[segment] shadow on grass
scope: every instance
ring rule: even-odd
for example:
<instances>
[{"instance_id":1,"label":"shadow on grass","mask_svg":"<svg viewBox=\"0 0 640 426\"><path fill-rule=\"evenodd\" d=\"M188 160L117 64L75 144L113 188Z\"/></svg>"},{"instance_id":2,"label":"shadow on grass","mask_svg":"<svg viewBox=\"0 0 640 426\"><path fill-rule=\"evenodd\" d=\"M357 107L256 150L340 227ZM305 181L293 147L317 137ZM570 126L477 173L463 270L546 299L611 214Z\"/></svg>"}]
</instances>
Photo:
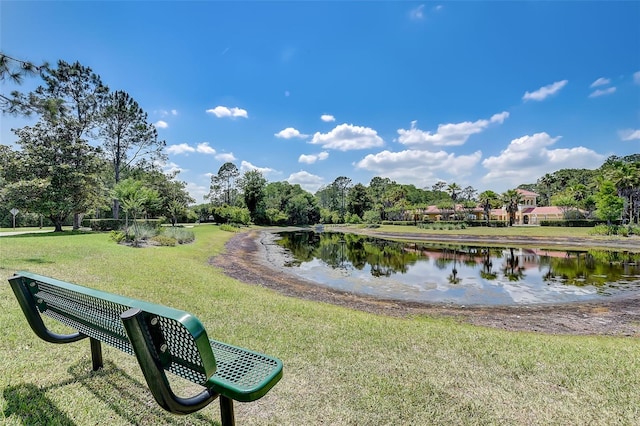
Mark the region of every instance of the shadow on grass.
<instances>
[{"instance_id":1,"label":"shadow on grass","mask_svg":"<svg viewBox=\"0 0 640 426\"><path fill-rule=\"evenodd\" d=\"M95 234L97 232L91 231L75 230L77 231L72 231L52 232L54 231L46 232L29 232L14 234L10 234L2 236L0 238L5 239L25 238L44 237L72 236L85 235Z\"/></svg>"},{"instance_id":2,"label":"shadow on grass","mask_svg":"<svg viewBox=\"0 0 640 426\"><path fill-rule=\"evenodd\" d=\"M39 424L46 425L52 424L64 426L76 425L67 415L59 410L46 396L46 388L41 389L32 384L19 384L21 385L11 386L4 389L3 396L6 402L6 407L4 411L4 417L8 418L15 415L25 425L35 425ZM70 383L64 383L57 386L61 386Z\"/></svg>"},{"instance_id":3,"label":"shadow on grass","mask_svg":"<svg viewBox=\"0 0 640 426\"><path fill-rule=\"evenodd\" d=\"M37 264L51 264L55 263L55 262L41 258L23 258L18 260L26 263Z\"/></svg>"},{"instance_id":4,"label":"shadow on grass","mask_svg":"<svg viewBox=\"0 0 640 426\"><path fill-rule=\"evenodd\" d=\"M4 414L5 417L16 416L26 425L41 424L53 424L67 426L76 424L64 412L60 411L45 394L49 390L78 383L100 400L127 422L136 425L158 424L173 425L219 425L219 422L201 413L195 413L185 416L175 415L165 411L156 403L147 386L130 376L110 362L105 360L104 368L96 372L91 371L91 360L83 360L71 366L68 370L72 378L66 381L41 388L31 384L22 384L5 388L3 394L7 404Z\"/></svg>"}]
</instances>

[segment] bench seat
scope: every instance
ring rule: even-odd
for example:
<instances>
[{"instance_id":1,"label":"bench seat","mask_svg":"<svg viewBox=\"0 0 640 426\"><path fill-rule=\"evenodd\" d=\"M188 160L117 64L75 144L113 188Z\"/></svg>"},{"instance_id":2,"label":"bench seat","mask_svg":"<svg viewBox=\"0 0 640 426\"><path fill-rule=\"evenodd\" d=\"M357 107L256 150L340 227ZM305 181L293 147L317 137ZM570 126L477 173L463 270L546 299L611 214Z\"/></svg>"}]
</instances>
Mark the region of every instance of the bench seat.
<instances>
[{"instance_id":1,"label":"bench seat","mask_svg":"<svg viewBox=\"0 0 640 426\"><path fill-rule=\"evenodd\" d=\"M89 337L94 371L103 367L101 343L106 343L136 357L151 391L158 404L168 411L178 414L186 414L199 410L219 396L222 422L225 426L234 424L233 401L250 402L263 397L282 377L282 362L277 358L208 338L206 331L198 319L188 312L80 286L33 273L20 271L8 280L31 327L38 337L52 343L71 343ZM194 396L186 398L175 396L165 374L165 370L204 387L203 391ZM42 319L42 314L54 319L77 331L70 334L58 334L49 330Z\"/></svg>"}]
</instances>

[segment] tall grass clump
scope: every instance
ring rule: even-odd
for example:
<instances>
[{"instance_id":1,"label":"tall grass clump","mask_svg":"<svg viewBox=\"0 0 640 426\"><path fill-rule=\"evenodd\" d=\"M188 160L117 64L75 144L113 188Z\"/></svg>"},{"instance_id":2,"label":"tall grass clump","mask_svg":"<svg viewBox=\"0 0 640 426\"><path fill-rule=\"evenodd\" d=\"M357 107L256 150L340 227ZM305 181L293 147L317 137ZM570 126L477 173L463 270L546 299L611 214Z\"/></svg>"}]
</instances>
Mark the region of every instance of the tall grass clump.
<instances>
[{"instance_id":1,"label":"tall grass clump","mask_svg":"<svg viewBox=\"0 0 640 426\"><path fill-rule=\"evenodd\" d=\"M193 242L195 239L195 235L192 230L179 227L166 227L162 229L161 235L167 238L172 238L179 244L184 244Z\"/></svg>"},{"instance_id":2,"label":"tall grass clump","mask_svg":"<svg viewBox=\"0 0 640 426\"><path fill-rule=\"evenodd\" d=\"M231 225L232 224L221 224L219 227L221 230L234 233L239 232L239 227Z\"/></svg>"},{"instance_id":3,"label":"tall grass clump","mask_svg":"<svg viewBox=\"0 0 640 426\"><path fill-rule=\"evenodd\" d=\"M113 241L120 243L128 243L136 247L146 243L150 243L162 246L174 246L177 244L183 244L192 243L195 239L195 235L193 231L179 227L173 227L159 228L143 224L137 224L135 223L131 226L119 231L110 231L109 238Z\"/></svg>"},{"instance_id":4,"label":"tall grass clump","mask_svg":"<svg viewBox=\"0 0 640 426\"><path fill-rule=\"evenodd\" d=\"M620 236L627 237L631 235L640 235L640 226L631 224L627 225L617 225L613 224L609 225L605 224L599 224L592 228L589 233L590 235L611 236Z\"/></svg>"}]
</instances>

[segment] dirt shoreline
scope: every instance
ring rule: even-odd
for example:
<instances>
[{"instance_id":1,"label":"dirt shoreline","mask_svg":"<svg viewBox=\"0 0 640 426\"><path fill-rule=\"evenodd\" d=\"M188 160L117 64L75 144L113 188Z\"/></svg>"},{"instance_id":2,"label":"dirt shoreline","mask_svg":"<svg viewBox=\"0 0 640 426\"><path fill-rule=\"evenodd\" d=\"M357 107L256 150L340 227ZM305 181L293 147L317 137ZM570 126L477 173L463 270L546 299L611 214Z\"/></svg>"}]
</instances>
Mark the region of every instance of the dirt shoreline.
<instances>
[{"instance_id":1,"label":"dirt shoreline","mask_svg":"<svg viewBox=\"0 0 640 426\"><path fill-rule=\"evenodd\" d=\"M462 306L439 304L425 304L392 300L382 300L329 289L297 277L274 265L273 260L274 250L269 250L269 245L273 244L272 235L268 230L252 230L235 235L227 242L225 252L210 259L210 264L220 268L228 275L241 281L270 288L289 296L329 303L382 315L401 316L423 315L447 317L477 325L509 330L525 331L555 334L586 335L607 335L640 337L640 294L614 298L606 301L552 305L532 305L509 307ZM553 238L535 239L534 243L549 246L576 247L593 246L613 248L624 250L640 251L640 240L622 241ZM454 236L447 240L438 234L437 240L476 243L488 243L531 244L533 239L501 238L462 237ZM379 237L423 240L428 241L435 237L397 233L391 234L374 234Z\"/></svg>"}]
</instances>

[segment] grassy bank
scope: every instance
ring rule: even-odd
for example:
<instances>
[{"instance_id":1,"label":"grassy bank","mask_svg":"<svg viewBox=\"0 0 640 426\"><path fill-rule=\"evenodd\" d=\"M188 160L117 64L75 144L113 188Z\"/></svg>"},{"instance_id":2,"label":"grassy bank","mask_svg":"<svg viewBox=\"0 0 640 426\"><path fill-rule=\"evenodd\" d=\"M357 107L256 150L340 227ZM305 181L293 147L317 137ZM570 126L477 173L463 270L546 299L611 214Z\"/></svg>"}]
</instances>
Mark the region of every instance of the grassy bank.
<instances>
[{"instance_id":1,"label":"grassy bank","mask_svg":"<svg viewBox=\"0 0 640 426\"><path fill-rule=\"evenodd\" d=\"M421 228L414 226L382 225L380 227L371 229L372 232L389 233L427 234L442 235L460 235L483 236L520 237L558 237L575 238L592 237L589 233L592 228L564 227L521 226L495 228L487 227L468 227L464 229L443 229ZM358 229L359 225L349 225L348 229Z\"/></svg>"},{"instance_id":2,"label":"grassy bank","mask_svg":"<svg viewBox=\"0 0 640 426\"><path fill-rule=\"evenodd\" d=\"M541 244L558 249L568 249L573 247L592 248L603 247L614 250L630 250L635 252L640 251L640 235L622 236L617 235L611 236L593 235L589 232L594 228L566 227L517 226L500 228L478 227L471 227L464 229L442 229L420 228L413 226L383 225L376 228L372 228L365 225L329 225L324 228L329 231L352 232L402 241L424 240L437 241L447 241L456 240L469 242L480 241L484 244L492 244L501 246L508 242L513 245L533 245L539 248Z\"/></svg>"},{"instance_id":3,"label":"grassy bank","mask_svg":"<svg viewBox=\"0 0 640 426\"><path fill-rule=\"evenodd\" d=\"M285 297L267 289L233 280L207 264L208 258L220 252L231 234L212 226L195 227L196 243L184 246L137 249L116 245L104 234L14 236L0 238L0 370L0 419L7 424L95 424L107 421L111 424L207 424L220 418L216 402L195 415L180 417L167 414L153 402L134 358L106 348L104 371L91 375L88 342L56 346L38 340L28 327L6 280L14 271L24 269L105 290L184 309L198 315L212 337L280 357L285 365L284 378L267 396L256 403L237 405L236 416L239 424L305 425L328 424L636 424L640 413L637 402L640 392L640 340L627 338L554 336L500 331L459 324L450 320L421 317L403 319L378 316L335 306Z\"/></svg>"}]
</instances>

